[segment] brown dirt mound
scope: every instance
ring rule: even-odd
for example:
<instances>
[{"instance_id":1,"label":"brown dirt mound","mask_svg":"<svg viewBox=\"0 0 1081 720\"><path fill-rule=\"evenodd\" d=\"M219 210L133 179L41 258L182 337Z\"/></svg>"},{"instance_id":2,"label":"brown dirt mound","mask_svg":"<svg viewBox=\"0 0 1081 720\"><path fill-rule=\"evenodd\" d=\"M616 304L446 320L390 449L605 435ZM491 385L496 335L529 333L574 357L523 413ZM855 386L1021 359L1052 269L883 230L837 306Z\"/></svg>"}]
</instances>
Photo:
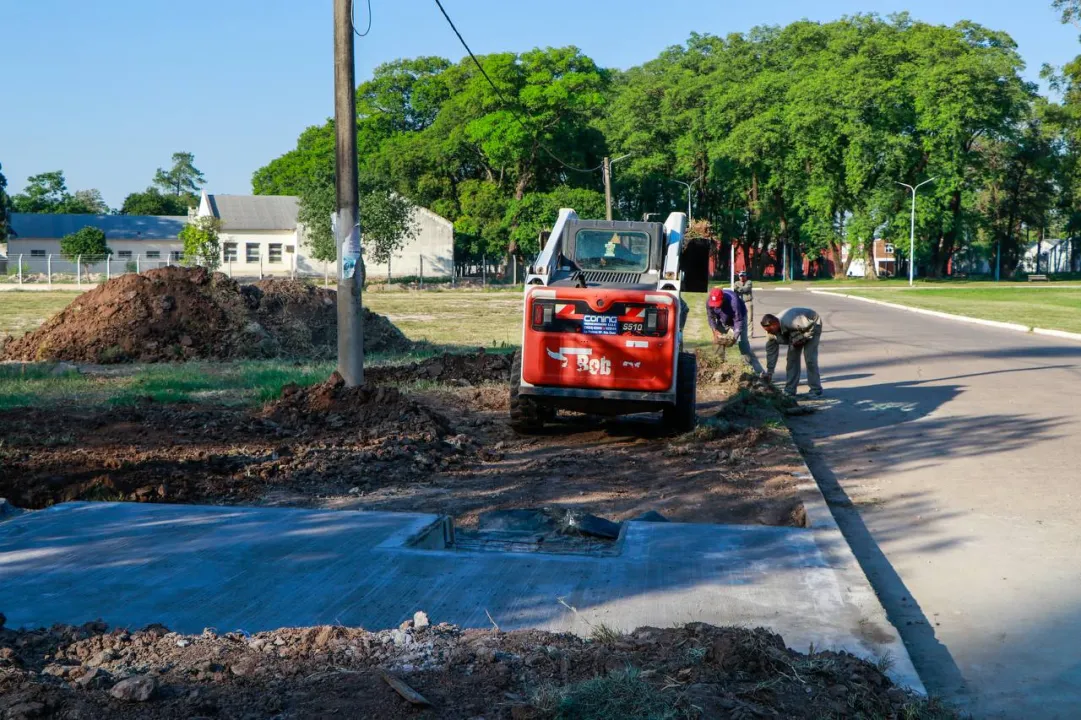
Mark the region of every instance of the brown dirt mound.
<instances>
[{"instance_id":1,"label":"brown dirt mound","mask_svg":"<svg viewBox=\"0 0 1081 720\"><path fill-rule=\"evenodd\" d=\"M307 430L343 428L367 437L420 437L429 442L438 440L449 432L451 423L437 411L419 403L403 394L396 388L370 385L349 388L339 373L334 372L330 379L318 385L306 387L290 384L283 389L281 398L267 406L263 416L288 428Z\"/></svg>"},{"instance_id":2,"label":"brown dirt mound","mask_svg":"<svg viewBox=\"0 0 1081 720\"><path fill-rule=\"evenodd\" d=\"M336 354L336 292L288 280L266 280L245 287L224 275L199 268L168 267L139 274L125 274L83 294L39 329L4 345L0 360L55 360L96 363L151 362L203 359L221 360L280 357L329 358ZM365 311L365 345L368 352L394 352L406 350L412 345L385 317Z\"/></svg>"},{"instance_id":3,"label":"brown dirt mound","mask_svg":"<svg viewBox=\"0 0 1081 720\"><path fill-rule=\"evenodd\" d=\"M672 629L641 628L629 634L597 633L595 641L535 631L463 631L447 624L425 625L407 621L398 629L375 632L340 626L283 629L250 635L240 632L183 636L158 625L141 630L109 629L101 622L28 631L0 630L0 716L8 718L54 717L163 719L205 717L510 718L514 720L547 720L557 718L760 718L918 717L933 720L958 717L950 710L914 696L893 685L878 667L845 653L816 652L806 655L787 649L780 637L762 629L721 628L695 623ZM383 679L390 672L432 705L426 709L412 706Z\"/></svg>"},{"instance_id":4,"label":"brown dirt mound","mask_svg":"<svg viewBox=\"0 0 1081 720\"><path fill-rule=\"evenodd\" d=\"M512 357L507 354L487 354L483 348L478 348L476 352L471 354L446 354L406 365L374 367L365 371L366 377L376 383L401 383L426 380L463 385L475 385L491 382L504 382L509 379L512 361Z\"/></svg>"}]
</instances>

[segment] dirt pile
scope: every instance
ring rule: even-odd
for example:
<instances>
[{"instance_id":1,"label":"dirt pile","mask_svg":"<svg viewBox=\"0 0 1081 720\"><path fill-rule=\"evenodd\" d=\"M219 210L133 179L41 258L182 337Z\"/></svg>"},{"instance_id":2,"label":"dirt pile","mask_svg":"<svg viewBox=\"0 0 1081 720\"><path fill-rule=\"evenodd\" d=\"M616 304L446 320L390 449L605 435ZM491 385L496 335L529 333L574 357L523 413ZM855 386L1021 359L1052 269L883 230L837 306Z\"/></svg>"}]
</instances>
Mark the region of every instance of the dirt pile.
<instances>
[{"instance_id":1,"label":"dirt pile","mask_svg":"<svg viewBox=\"0 0 1081 720\"><path fill-rule=\"evenodd\" d=\"M365 437L381 437L390 435L421 438L429 442L442 438L450 431L451 423L437 411L401 393L397 388L367 384L363 386L350 388L339 373L335 372L326 382L305 388L292 383L283 389L281 398L264 408L264 417L291 429L308 430L346 428Z\"/></svg>"},{"instance_id":2,"label":"dirt pile","mask_svg":"<svg viewBox=\"0 0 1081 720\"><path fill-rule=\"evenodd\" d=\"M103 718L268 717L499 718L546 720L553 718L797 718L858 717L947 719L957 715L895 687L878 667L845 653L817 652L807 655L788 650L780 637L765 630L719 628L697 623L674 629L642 628L625 635L600 627L592 640L533 631L510 632L464 631L446 624L431 625L422 612L396 629L376 633L336 625L246 634L242 632L185 636L156 625L139 631L111 630L101 623L18 632L0 629L0 716L7 718L58 717ZM414 707L392 688L386 677L401 681L431 707Z\"/></svg>"},{"instance_id":3,"label":"dirt pile","mask_svg":"<svg viewBox=\"0 0 1081 720\"><path fill-rule=\"evenodd\" d=\"M365 371L366 377L375 383L401 383L425 380L466 386L494 382L505 382L509 380L512 361L512 356L508 354L489 354L481 347L473 354L446 354L406 365L396 365L374 367Z\"/></svg>"},{"instance_id":4,"label":"dirt pile","mask_svg":"<svg viewBox=\"0 0 1081 720\"><path fill-rule=\"evenodd\" d=\"M4 343L0 360L56 360L93 363L152 362L204 359L220 360L279 357L330 358L336 354L336 292L289 280L265 280L253 285L242 285L224 275L199 268L166 267L140 274L124 274L82 295L36 331ZM365 311L366 348L371 352L395 352L408 349L411 343L384 317Z\"/></svg>"}]
</instances>

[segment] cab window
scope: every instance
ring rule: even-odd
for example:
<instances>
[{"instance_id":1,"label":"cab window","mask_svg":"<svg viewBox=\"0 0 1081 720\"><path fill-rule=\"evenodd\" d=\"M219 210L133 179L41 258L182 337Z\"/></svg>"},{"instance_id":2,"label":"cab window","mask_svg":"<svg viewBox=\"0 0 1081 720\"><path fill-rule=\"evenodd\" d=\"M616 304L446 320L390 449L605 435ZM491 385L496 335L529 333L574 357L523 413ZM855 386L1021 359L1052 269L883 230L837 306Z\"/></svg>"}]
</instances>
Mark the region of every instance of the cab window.
<instances>
[{"instance_id":1,"label":"cab window","mask_svg":"<svg viewBox=\"0 0 1081 720\"><path fill-rule=\"evenodd\" d=\"M582 270L633 272L645 272L649 265L650 236L644 232L599 230L593 229L583 229L578 231L575 237L575 263Z\"/></svg>"}]
</instances>

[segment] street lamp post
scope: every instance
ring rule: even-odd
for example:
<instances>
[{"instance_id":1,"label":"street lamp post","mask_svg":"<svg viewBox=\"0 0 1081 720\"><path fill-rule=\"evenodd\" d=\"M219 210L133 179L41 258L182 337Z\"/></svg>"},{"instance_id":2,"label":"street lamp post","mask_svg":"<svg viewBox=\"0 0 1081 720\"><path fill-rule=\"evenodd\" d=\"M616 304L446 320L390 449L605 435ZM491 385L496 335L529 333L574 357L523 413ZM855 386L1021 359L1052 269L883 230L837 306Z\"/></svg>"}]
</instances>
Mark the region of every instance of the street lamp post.
<instances>
[{"instance_id":1,"label":"street lamp post","mask_svg":"<svg viewBox=\"0 0 1081 720\"><path fill-rule=\"evenodd\" d=\"M910 190L912 195L910 235L909 272L909 286L914 285L914 243L915 227L916 197L918 189L924 185L932 182L937 178L933 177L915 186L913 186L897 181L898 184Z\"/></svg>"},{"instance_id":2,"label":"street lamp post","mask_svg":"<svg viewBox=\"0 0 1081 720\"><path fill-rule=\"evenodd\" d=\"M674 179L672 181L687 187L687 210L688 222L690 222L692 215L692 200L691 191L693 186L699 182L700 178L699 178L689 183Z\"/></svg>"}]
</instances>

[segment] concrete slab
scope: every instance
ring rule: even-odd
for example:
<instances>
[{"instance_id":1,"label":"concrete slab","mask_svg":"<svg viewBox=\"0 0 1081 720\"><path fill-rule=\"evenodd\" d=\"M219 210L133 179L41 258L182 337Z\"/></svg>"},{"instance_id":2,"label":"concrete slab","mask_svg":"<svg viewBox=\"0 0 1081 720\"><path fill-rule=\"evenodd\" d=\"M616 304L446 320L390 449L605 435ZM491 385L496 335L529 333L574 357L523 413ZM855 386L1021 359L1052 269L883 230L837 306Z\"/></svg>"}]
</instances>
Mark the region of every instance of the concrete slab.
<instances>
[{"instance_id":1,"label":"concrete slab","mask_svg":"<svg viewBox=\"0 0 1081 720\"><path fill-rule=\"evenodd\" d=\"M835 527L810 529L628 522L613 556L419 549L409 543L442 519L433 515L284 509L113 503L67 503L0 524L0 605L11 626L42 626L101 618L112 625L137 627L158 621L179 632L198 633L205 627L252 632L286 626L340 624L377 629L395 626L422 609L436 622L490 628L489 613L503 630L531 627L584 634L600 622L623 631L646 625L665 627L692 621L773 628L795 649L844 649L868 658L891 654L895 680L923 691L903 645Z\"/></svg>"}]
</instances>

